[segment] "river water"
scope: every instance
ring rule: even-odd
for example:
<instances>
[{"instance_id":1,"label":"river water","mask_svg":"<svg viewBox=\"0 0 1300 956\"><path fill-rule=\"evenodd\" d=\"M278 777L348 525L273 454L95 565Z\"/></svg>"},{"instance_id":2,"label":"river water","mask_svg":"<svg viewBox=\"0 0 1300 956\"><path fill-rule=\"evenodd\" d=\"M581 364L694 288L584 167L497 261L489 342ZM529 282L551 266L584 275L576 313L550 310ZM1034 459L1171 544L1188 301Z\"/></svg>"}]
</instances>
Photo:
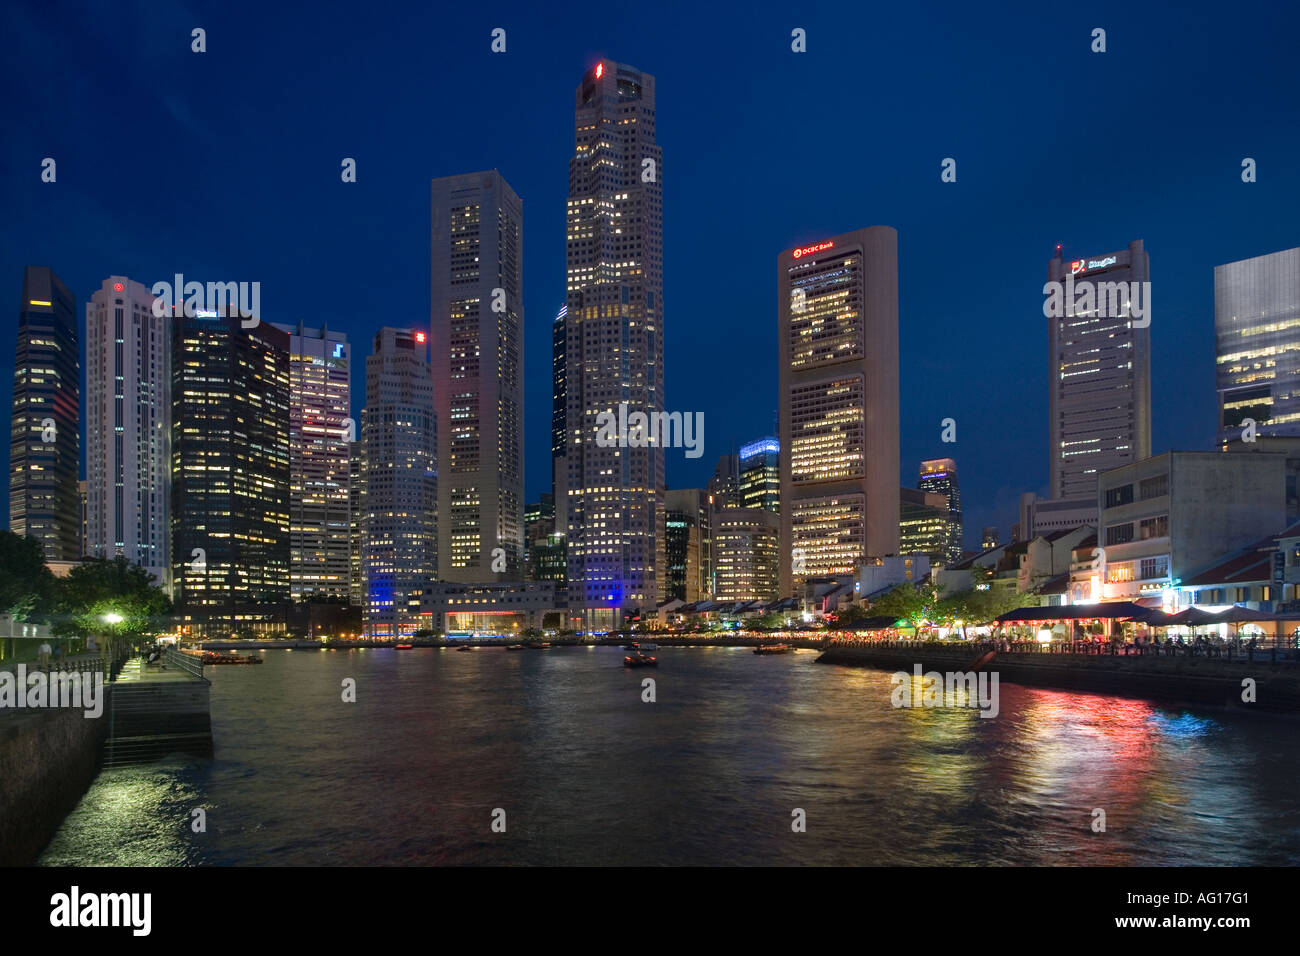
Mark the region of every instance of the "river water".
<instances>
[{"instance_id":1,"label":"river water","mask_svg":"<svg viewBox=\"0 0 1300 956\"><path fill-rule=\"evenodd\" d=\"M625 669L615 648L557 648L541 651L472 650L265 651L263 666L210 667L214 757L103 771L39 861L53 865L454 865L458 864L715 865L1295 864L1300 861L1299 719L1169 708L1138 700L1001 685L999 715L989 720L970 708L894 709L889 673L814 664L815 651L761 658L747 649L661 648L659 669ZM656 702L643 702L642 680L654 678ZM356 681L356 702L341 701L346 678ZM206 832L192 832L193 810L206 813ZM1097 809L1105 812L1105 832L1093 832ZM794 832L795 811L803 810L806 832Z\"/></svg>"}]
</instances>

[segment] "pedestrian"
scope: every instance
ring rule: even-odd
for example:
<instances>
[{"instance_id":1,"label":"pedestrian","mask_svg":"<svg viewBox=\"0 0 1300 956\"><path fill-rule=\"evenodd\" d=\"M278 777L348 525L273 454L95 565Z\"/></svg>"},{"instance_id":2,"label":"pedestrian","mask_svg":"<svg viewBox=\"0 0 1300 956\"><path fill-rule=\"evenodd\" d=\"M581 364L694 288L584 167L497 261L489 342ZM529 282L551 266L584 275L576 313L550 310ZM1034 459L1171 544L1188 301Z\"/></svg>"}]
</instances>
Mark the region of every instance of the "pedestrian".
<instances>
[{"instance_id":1,"label":"pedestrian","mask_svg":"<svg viewBox=\"0 0 1300 956\"><path fill-rule=\"evenodd\" d=\"M42 667L48 667L51 653L51 648L48 642L43 641L39 646L38 650L39 662Z\"/></svg>"}]
</instances>

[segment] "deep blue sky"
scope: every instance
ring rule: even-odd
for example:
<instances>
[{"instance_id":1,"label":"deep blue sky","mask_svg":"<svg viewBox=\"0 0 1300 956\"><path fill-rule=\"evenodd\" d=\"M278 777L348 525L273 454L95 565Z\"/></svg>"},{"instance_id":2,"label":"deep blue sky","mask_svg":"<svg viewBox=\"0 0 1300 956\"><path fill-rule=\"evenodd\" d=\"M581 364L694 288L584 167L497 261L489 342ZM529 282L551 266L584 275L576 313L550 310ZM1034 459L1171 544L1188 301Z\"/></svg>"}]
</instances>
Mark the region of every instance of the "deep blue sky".
<instances>
[{"instance_id":1,"label":"deep blue sky","mask_svg":"<svg viewBox=\"0 0 1300 956\"><path fill-rule=\"evenodd\" d=\"M1294 56L1297 10L1195 3L1151 11L1124 4L736 4L717 11L698 4L410 4L136 3L29 4L6 11L4 151L0 152L0 278L17 306L24 264L51 264L82 303L113 272L151 284L178 271L196 279L261 281L263 319L339 327L355 342L354 406L363 398L362 361L375 328L429 323L429 178L496 166L523 199L525 219L527 495L549 490L551 321L564 293L564 216L574 88L589 65L607 56L656 75L658 138L663 148L667 408L706 412L704 457L668 452L671 487L701 486L721 453L772 430L776 405L776 256L781 249L872 224L899 229L903 482L913 485L919 459L951 454L960 467L969 548L988 523L1008 534L1021 490L1046 491L1048 358L1041 289L1055 243L1070 257L1114 251L1141 237L1150 253L1153 288L1154 450L1209 447L1214 434L1213 265L1300 245L1300 142ZM10 374L17 309L1 309L0 352ZM342 157L358 159L358 183L340 183ZM190 29L207 29L208 53L190 53ZM957 158L958 183L940 183L942 158ZM958 420L957 444L939 442L942 418ZM58 160L58 183L39 181L44 156ZM1106 28L1108 53L1090 53L1090 31ZM807 29L808 53L790 52L792 28ZM1240 161L1256 158L1259 182L1241 183ZM490 53L490 32L507 29L507 53Z\"/></svg>"}]
</instances>

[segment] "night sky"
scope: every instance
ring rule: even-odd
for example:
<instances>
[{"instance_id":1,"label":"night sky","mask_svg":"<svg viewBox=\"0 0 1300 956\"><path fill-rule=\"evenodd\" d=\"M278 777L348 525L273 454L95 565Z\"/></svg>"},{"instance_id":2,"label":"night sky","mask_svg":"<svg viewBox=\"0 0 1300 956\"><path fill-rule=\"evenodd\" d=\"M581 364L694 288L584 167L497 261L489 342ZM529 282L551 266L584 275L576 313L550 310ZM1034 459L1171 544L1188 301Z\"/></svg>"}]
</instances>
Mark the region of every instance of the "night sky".
<instances>
[{"instance_id":1,"label":"night sky","mask_svg":"<svg viewBox=\"0 0 1300 956\"><path fill-rule=\"evenodd\" d=\"M922 457L954 456L963 488L967 548L990 523L1009 533L1021 490L1045 492L1048 473L1048 334L1041 289L1055 243L1071 258L1114 251L1145 239L1153 283L1153 451L1210 447L1214 432L1213 266L1300 245L1300 139L1294 45L1300 14L1290 9L1197 3L1147 13L1126 4L745 4L717 13L698 4L521 4L314 3L281 11L276 4L28 3L5 12L5 147L0 154L0 278L14 308L0 310L0 360L9 375L24 264L51 265L83 304L109 273L152 284L177 272L202 281L261 281L263 320L341 328L354 343L354 411L364 402L363 361L377 327L429 324L429 179L497 167L524 201L527 497L550 489L551 321L564 296L564 218L575 86L595 60L613 58L657 76L657 135L663 150L667 409L705 412L704 457L668 451L670 487L702 486L720 454L776 429L776 257L782 249L873 224L899 229L903 475L912 486ZM957 444L940 443L942 418L958 420ZM190 30L207 29L207 53L191 53ZM340 182L342 158L357 159L358 182ZM1107 53L1090 52L1092 28L1107 29ZM957 183L940 182L942 158L957 159ZM41 160L56 158L58 182L41 183ZM808 53L791 53L793 28L807 30ZM1242 158L1258 161L1258 182L1241 182ZM489 51L494 27L507 30L507 53Z\"/></svg>"}]
</instances>

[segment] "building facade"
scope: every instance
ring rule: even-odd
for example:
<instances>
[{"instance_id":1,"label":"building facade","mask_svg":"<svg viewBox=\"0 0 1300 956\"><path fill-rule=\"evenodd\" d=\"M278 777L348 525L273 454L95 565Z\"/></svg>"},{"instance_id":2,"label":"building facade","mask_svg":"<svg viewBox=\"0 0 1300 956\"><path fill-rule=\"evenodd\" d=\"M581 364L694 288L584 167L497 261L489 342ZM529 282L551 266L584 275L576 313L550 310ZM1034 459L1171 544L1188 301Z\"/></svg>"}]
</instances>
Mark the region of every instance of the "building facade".
<instances>
[{"instance_id":1,"label":"building facade","mask_svg":"<svg viewBox=\"0 0 1300 956\"><path fill-rule=\"evenodd\" d=\"M780 521L777 515L765 509L731 508L715 513L716 526L713 533L716 592L713 596L718 601L774 601L780 588Z\"/></svg>"},{"instance_id":2,"label":"building facade","mask_svg":"<svg viewBox=\"0 0 1300 956\"><path fill-rule=\"evenodd\" d=\"M925 491L903 487L899 491L899 553L907 555L925 555L929 564L938 566L953 563L948 557L951 539L951 522L947 496L941 493Z\"/></svg>"},{"instance_id":3,"label":"building facade","mask_svg":"<svg viewBox=\"0 0 1300 956\"><path fill-rule=\"evenodd\" d=\"M920 468L917 487L922 492L940 494L945 498L948 524L946 538L942 549L939 563L948 564L959 562L962 557L963 521L960 489L955 461L949 458L922 461Z\"/></svg>"},{"instance_id":4,"label":"building facade","mask_svg":"<svg viewBox=\"0 0 1300 956\"><path fill-rule=\"evenodd\" d=\"M349 444L357 434L350 410L351 384L351 354L345 333L308 327L302 324L273 326L289 335L290 373L290 575L292 596L296 599L313 593L346 600L350 592L350 465Z\"/></svg>"},{"instance_id":5,"label":"building facade","mask_svg":"<svg viewBox=\"0 0 1300 956\"><path fill-rule=\"evenodd\" d=\"M739 451L739 489L740 507L759 508L780 514L780 479L779 440L774 437L767 437L742 446Z\"/></svg>"},{"instance_id":6,"label":"building facade","mask_svg":"<svg viewBox=\"0 0 1300 956\"><path fill-rule=\"evenodd\" d=\"M575 146L570 162L566 225L566 316L565 321L566 413L564 505L556 504L567 520L569 605L586 629L606 629L654 611L666 592L664 545L665 457L661 443L600 442L599 415L618 415L620 405L647 416L664 411L662 152L655 140L655 77L623 64L602 60L585 73L575 92Z\"/></svg>"},{"instance_id":7,"label":"building facade","mask_svg":"<svg viewBox=\"0 0 1300 956\"><path fill-rule=\"evenodd\" d=\"M1218 440L1223 444L1249 436L1300 436L1300 247L1215 267L1216 384L1219 398Z\"/></svg>"},{"instance_id":8,"label":"building facade","mask_svg":"<svg viewBox=\"0 0 1300 956\"><path fill-rule=\"evenodd\" d=\"M1149 257L1141 240L1135 240L1126 249L1104 255L1065 261L1059 249L1048 265L1048 281L1076 294L1062 296L1058 303L1048 299L1049 326L1050 498L1091 501L1096 495L1098 474L1150 456L1151 436Z\"/></svg>"},{"instance_id":9,"label":"building facade","mask_svg":"<svg viewBox=\"0 0 1300 956\"><path fill-rule=\"evenodd\" d=\"M436 179L432 183L432 360L434 393L439 429L439 561L442 578L467 583L522 579L524 572L523 362L522 203L499 172L492 170Z\"/></svg>"},{"instance_id":10,"label":"building facade","mask_svg":"<svg viewBox=\"0 0 1300 956\"><path fill-rule=\"evenodd\" d=\"M781 475L781 594L787 597L801 590L804 578L854 574L867 558L899 553L899 411L897 231L880 225L785 251L778 258L779 428Z\"/></svg>"},{"instance_id":11,"label":"building facade","mask_svg":"<svg viewBox=\"0 0 1300 956\"><path fill-rule=\"evenodd\" d=\"M290 592L290 545L289 336L265 322L246 329L238 312L216 315L178 308L172 318L172 468L172 577L174 601L181 624L190 637L254 636L282 631Z\"/></svg>"},{"instance_id":12,"label":"building facade","mask_svg":"<svg viewBox=\"0 0 1300 956\"><path fill-rule=\"evenodd\" d=\"M27 266L24 273L16 344L10 450L9 529L18 536L33 536L41 542L47 561L77 561L81 556L79 481L80 467L80 361L75 298L50 267Z\"/></svg>"},{"instance_id":13,"label":"building facade","mask_svg":"<svg viewBox=\"0 0 1300 956\"><path fill-rule=\"evenodd\" d=\"M364 617L367 636L387 640L410 636L426 625L421 617L421 594L428 583L437 580L439 563L437 525L438 487L437 432L427 334L420 330L384 328L377 333L366 366L366 405L363 420L365 509L362 560L365 589Z\"/></svg>"},{"instance_id":14,"label":"building facade","mask_svg":"<svg viewBox=\"0 0 1300 956\"><path fill-rule=\"evenodd\" d=\"M84 404L86 431L85 555L111 559L120 556L152 573L156 584L171 593L170 528L172 409L171 350L172 316L154 314L154 296L143 284L123 276L109 276L86 304L86 386Z\"/></svg>"}]
</instances>

